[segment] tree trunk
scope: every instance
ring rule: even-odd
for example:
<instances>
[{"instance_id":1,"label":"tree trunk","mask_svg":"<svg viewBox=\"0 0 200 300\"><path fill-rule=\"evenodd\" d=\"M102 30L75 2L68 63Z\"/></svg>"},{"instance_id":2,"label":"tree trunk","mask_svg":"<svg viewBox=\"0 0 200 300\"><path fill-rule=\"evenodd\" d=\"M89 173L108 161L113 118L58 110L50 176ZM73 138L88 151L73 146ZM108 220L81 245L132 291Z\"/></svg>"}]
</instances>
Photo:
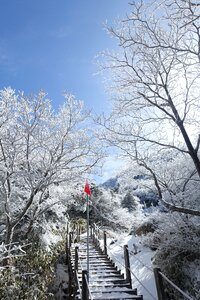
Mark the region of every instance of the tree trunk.
<instances>
[{"instance_id":1,"label":"tree trunk","mask_svg":"<svg viewBox=\"0 0 200 300\"><path fill-rule=\"evenodd\" d=\"M183 122L179 122L181 123L178 123L178 125L182 134L183 137L188 149L189 153L189 154L191 157L194 163L196 169L199 176L200 178L200 160L199 160L197 151L195 150L191 142L189 137L183 124Z\"/></svg>"}]
</instances>

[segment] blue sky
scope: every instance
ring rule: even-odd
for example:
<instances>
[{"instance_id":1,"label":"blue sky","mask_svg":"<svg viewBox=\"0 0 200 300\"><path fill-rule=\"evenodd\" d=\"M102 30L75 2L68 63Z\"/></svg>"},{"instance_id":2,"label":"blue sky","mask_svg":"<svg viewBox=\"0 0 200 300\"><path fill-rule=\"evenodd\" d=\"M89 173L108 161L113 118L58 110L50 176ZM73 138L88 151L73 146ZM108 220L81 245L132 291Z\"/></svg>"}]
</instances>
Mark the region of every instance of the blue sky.
<instances>
[{"instance_id":1,"label":"blue sky","mask_svg":"<svg viewBox=\"0 0 200 300\"><path fill-rule=\"evenodd\" d=\"M105 107L106 95L102 81L102 77L94 74L97 70L97 66L94 63L94 57L103 50L116 48L116 41L108 36L103 28L103 23L107 20L109 24L112 24L116 18L125 16L129 9L128 0L1 0L0 7L0 88L10 86L17 90L22 90L27 93L36 93L42 88L47 92L55 108L63 102L62 92L65 90L74 94L77 98L85 101L87 107L98 111Z\"/></svg>"}]
</instances>

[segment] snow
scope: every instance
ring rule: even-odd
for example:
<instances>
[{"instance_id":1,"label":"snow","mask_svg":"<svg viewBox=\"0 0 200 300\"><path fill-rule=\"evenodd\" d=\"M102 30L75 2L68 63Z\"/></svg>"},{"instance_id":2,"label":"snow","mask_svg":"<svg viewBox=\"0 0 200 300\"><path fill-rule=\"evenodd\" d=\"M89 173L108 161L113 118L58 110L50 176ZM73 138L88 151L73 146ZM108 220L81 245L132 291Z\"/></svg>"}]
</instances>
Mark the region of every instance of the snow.
<instances>
[{"instance_id":1,"label":"snow","mask_svg":"<svg viewBox=\"0 0 200 300\"><path fill-rule=\"evenodd\" d=\"M150 249L142 245L142 239L138 237L130 235L125 236L124 234L117 237L117 241L113 242L113 239L108 238L107 240L108 250L108 254L115 263L123 273L125 272L124 263L124 251L123 249L124 245L128 245L129 253L131 274L132 280L132 287L138 289L138 295L143 295L144 299L153 300L157 300L157 295L153 270L152 264L151 260L154 254ZM136 250L137 248L137 252L135 255Z\"/></svg>"},{"instance_id":2,"label":"snow","mask_svg":"<svg viewBox=\"0 0 200 300\"><path fill-rule=\"evenodd\" d=\"M116 266L120 269L122 273L125 273L124 262L124 245L128 245L129 253L131 274L132 280L132 287L133 289L137 288L137 295L143 295L144 300L158 300L157 295L154 277L152 262L152 257L154 256L154 252L149 249L150 248L144 246L142 241L142 237L132 236L134 235L128 235L124 233L119 235L119 234L113 232L109 232L109 235L112 235L112 238L108 237L107 240L108 256L114 261ZM112 292L112 297L120 298L120 295L122 298L122 291L126 297L126 288L123 287L120 293L120 287L114 287L108 283L106 287L102 286L103 281L105 281L105 278L101 280L101 275L113 275L112 271L108 272L110 270L101 266L94 271L90 270L90 283L89 283L91 292L95 292L95 297L106 299L109 297L102 293L104 291ZM85 245L76 243L72 247L79 246L79 250L81 253L81 249L85 252ZM81 266L86 268L85 259L82 257ZM81 235L81 240L86 239L86 233ZM103 240L101 240L100 243L103 248ZM96 281L98 275L98 286ZM90 246L91 252L93 248ZM60 272L62 275L62 269ZM113 276L112 279L116 279ZM132 297L129 294L128 297ZM59 280L62 282L62 279Z\"/></svg>"}]
</instances>

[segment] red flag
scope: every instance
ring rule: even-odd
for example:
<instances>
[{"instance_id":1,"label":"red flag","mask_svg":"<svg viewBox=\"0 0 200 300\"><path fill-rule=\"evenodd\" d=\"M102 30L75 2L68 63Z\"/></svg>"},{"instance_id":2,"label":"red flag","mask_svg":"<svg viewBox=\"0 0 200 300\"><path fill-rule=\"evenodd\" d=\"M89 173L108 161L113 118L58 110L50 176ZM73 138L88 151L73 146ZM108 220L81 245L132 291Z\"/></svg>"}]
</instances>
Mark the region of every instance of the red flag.
<instances>
[{"instance_id":1,"label":"red flag","mask_svg":"<svg viewBox=\"0 0 200 300\"><path fill-rule=\"evenodd\" d=\"M88 183L87 181L84 188L84 192L89 196L91 196L91 193L90 188Z\"/></svg>"}]
</instances>

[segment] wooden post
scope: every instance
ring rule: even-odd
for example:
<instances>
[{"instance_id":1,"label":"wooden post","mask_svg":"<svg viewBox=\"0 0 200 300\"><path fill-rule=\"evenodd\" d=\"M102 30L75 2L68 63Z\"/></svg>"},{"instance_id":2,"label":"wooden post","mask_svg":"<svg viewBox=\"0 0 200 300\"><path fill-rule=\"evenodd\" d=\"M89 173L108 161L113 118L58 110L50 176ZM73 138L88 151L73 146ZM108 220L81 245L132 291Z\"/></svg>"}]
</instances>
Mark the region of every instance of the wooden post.
<instances>
[{"instance_id":1,"label":"wooden post","mask_svg":"<svg viewBox=\"0 0 200 300\"><path fill-rule=\"evenodd\" d=\"M81 299L84 300L89 300L89 296L88 298L89 294L88 289L86 281L87 279L87 275L88 275L86 270L83 270L82 273L82 295Z\"/></svg>"},{"instance_id":2,"label":"wooden post","mask_svg":"<svg viewBox=\"0 0 200 300\"><path fill-rule=\"evenodd\" d=\"M67 234L69 234L69 222L67 222Z\"/></svg>"},{"instance_id":3,"label":"wooden post","mask_svg":"<svg viewBox=\"0 0 200 300\"><path fill-rule=\"evenodd\" d=\"M103 232L104 236L104 254L107 255L107 242L106 231Z\"/></svg>"},{"instance_id":4,"label":"wooden post","mask_svg":"<svg viewBox=\"0 0 200 300\"><path fill-rule=\"evenodd\" d=\"M97 237L97 228L95 223L94 230L94 242L96 246L98 245L97 240L98 242Z\"/></svg>"},{"instance_id":5,"label":"wooden post","mask_svg":"<svg viewBox=\"0 0 200 300\"><path fill-rule=\"evenodd\" d=\"M78 271L78 252L79 248L77 245L75 248L75 271Z\"/></svg>"},{"instance_id":6,"label":"wooden post","mask_svg":"<svg viewBox=\"0 0 200 300\"><path fill-rule=\"evenodd\" d=\"M156 286L158 298L158 300L166 300L164 288L163 281L161 274L158 272L162 271L158 268L154 268L154 274Z\"/></svg>"},{"instance_id":7,"label":"wooden post","mask_svg":"<svg viewBox=\"0 0 200 300\"><path fill-rule=\"evenodd\" d=\"M95 239L96 228L96 224L94 222L93 227L93 239Z\"/></svg>"},{"instance_id":8,"label":"wooden post","mask_svg":"<svg viewBox=\"0 0 200 300\"><path fill-rule=\"evenodd\" d=\"M129 258L128 245L124 245L124 254L125 264L126 278L126 282L130 284L130 288L132 288L131 274L130 269L130 262Z\"/></svg>"},{"instance_id":9,"label":"wooden post","mask_svg":"<svg viewBox=\"0 0 200 300\"><path fill-rule=\"evenodd\" d=\"M100 241L101 237L100 233L99 228L97 228L96 235L97 244L100 249ZM106 232L105 231L105 233L106 233ZM107 244L106 243L106 245L107 245Z\"/></svg>"},{"instance_id":10,"label":"wooden post","mask_svg":"<svg viewBox=\"0 0 200 300\"><path fill-rule=\"evenodd\" d=\"M69 242L68 247L71 248L72 242L72 232L70 232L69 235Z\"/></svg>"},{"instance_id":11,"label":"wooden post","mask_svg":"<svg viewBox=\"0 0 200 300\"><path fill-rule=\"evenodd\" d=\"M73 286L72 282L73 280L72 268L70 260L71 260L71 248L68 248L68 266L69 280L68 285L69 295L73 294Z\"/></svg>"},{"instance_id":12,"label":"wooden post","mask_svg":"<svg viewBox=\"0 0 200 300\"><path fill-rule=\"evenodd\" d=\"M80 226L81 225L77 224L76 232L77 236L76 240L77 240L78 243L80 240Z\"/></svg>"},{"instance_id":13,"label":"wooden post","mask_svg":"<svg viewBox=\"0 0 200 300\"><path fill-rule=\"evenodd\" d=\"M65 251L66 259L66 264L68 264L69 260L68 259L69 251L68 253L69 249L69 236L67 232L66 237Z\"/></svg>"},{"instance_id":14,"label":"wooden post","mask_svg":"<svg viewBox=\"0 0 200 300\"><path fill-rule=\"evenodd\" d=\"M98 229L96 225L95 227L95 242L97 246L98 244L98 234L97 236Z\"/></svg>"},{"instance_id":15,"label":"wooden post","mask_svg":"<svg viewBox=\"0 0 200 300\"><path fill-rule=\"evenodd\" d=\"M75 241L78 242L79 241L78 238L78 223L76 226L76 232L75 230L76 234L75 235L76 237Z\"/></svg>"},{"instance_id":16,"label":"wooden post","mask_svg":"<svg viewBox=\"0 0 200 300\"><path fill-rule=\"evenodd\" d=\"M96 245L96 234L95 223L93 226L93 231L92 236L94 244Z\"/></svg>"}]
</instances>

